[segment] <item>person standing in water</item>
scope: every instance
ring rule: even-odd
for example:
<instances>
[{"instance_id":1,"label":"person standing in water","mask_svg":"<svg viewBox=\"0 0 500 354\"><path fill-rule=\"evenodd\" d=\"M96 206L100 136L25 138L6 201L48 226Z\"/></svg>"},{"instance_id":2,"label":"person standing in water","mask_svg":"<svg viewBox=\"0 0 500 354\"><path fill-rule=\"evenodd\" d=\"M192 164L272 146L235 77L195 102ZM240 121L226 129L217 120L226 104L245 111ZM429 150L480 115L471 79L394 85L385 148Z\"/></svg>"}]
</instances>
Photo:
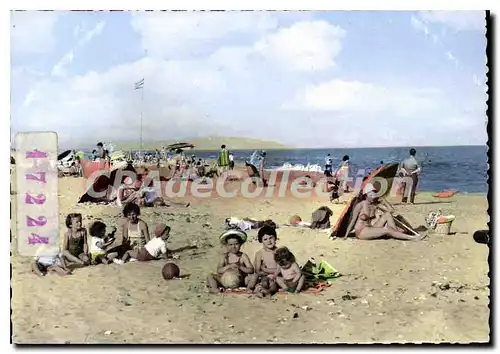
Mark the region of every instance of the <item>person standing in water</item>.
<instances>
[{"instance_id":1,"label":"person standing in water","mask_svg":"<svg viewBox=\"0 0 500 354\"><path fill-rule=\"evenodd\" d=\"M328 153L325 158L325 171L329 171L331 175L332 171L332 159L330 153Z\"/></svg>"},{"instance_id":2,"label":"person standing in water","mask_svg":"<svg viewBox=\"0 0 500 354\"><path fill-rule=\"evenodd\" d=\"M339 165L337 170L335 174L336 179L340 181L341 181L341 186L343 191L345 192L349 192L349 188L347 184L349 176L349 156L345 154L342 161Z\"/></svg>"},{"instance_id":3,"label":"person standing in water","mask_svg":"<svg viewBox=\"0 0 500 354\"><path fill-rule=\"evenodd\" d=\"M265 188L267 186L267 182L264 175L266 158L266 152L264 151L263 150L260 157L260 161L259 172L262 183L262 184Z\"/></svg>"},{"instance_id":4,"label":"person standing in water","mask_svg":"<svg viewBox=\"0 0 500 354\"><path fill-rule=\"evenodd\" d=\"M416 193L416 188L418 184L419 179L419 175L421 171L420 165L415 157L416 153L416 150L412 148L409 152L410 156L402 161L400 165L400 169L402 177L410 177L412 181L411 183L410 198L410 203L414 204L415 197ZM408 194L407 189L408 185L404 182L403 183L404 186L403 193L402 203L408 203Z\"/></svg>"},{"instance_id":5,"label":"person standing in water","mask_svg":"<svg viewBox=\"0 0 500 354\"><path fill-rule=\"evenodd\" d=\"M231 151L229 154L229 168L230 170L234 170L234 166L235 164L234 160L234 156Z\"/></svg>"}]
</instances>

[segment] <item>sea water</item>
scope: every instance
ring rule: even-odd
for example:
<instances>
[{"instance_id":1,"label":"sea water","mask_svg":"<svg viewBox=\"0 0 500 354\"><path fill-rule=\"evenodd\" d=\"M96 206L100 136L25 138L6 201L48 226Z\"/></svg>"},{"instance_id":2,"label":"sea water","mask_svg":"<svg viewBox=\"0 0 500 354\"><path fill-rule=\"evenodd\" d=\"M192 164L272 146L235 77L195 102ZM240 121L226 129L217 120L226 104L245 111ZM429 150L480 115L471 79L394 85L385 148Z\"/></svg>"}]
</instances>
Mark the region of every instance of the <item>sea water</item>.
<instances>
[{"instance_id":1,"label":"sea water","mask_svg":"<svg viewBox=\"0 0 500 354\"><path fill-rule=\"evenodd\" d=\"M447 189L454 189L464 193L488 193L487 175L488 167L487 154L488 146L455 146L451 147L418 147L416 157L421 164L422 170L420 177L419 191L439 191ZM330 152L333 162L334 170L342 160L344 155L349 155L351 166L350 175L356 177L357 172L364 174L380 166L381 160L385 163L401 161L409 155L409 148L369 148L347 149L305 149L267 150L266 163L266 169L279 169L285 164L298 165L319 165L324 168L326 155ZM243 162L251 157L252 151L244 150L231 150L235 157L235 162ZM196 156L206 159L217 159L217 151L192 151ZM192 153L188 151L186 152L188 156Z\"/></svg>"}]
</instances>

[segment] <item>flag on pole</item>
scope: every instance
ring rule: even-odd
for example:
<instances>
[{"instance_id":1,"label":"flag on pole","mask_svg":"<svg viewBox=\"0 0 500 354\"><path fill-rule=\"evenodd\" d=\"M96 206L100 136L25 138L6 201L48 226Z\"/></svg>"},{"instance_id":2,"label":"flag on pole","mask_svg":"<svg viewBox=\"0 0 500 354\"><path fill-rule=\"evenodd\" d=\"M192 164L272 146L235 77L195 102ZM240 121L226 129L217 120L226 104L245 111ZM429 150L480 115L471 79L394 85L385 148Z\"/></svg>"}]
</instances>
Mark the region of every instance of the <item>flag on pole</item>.
<instances>
[{"instance_id":1,"label":"flag on pole","mask_svg":"<svg viewBox=\"0 0 500 354\"><path fill-rule=\"evenodd\" d=\"M135 83L135 88L134 88L135 90L142 89L144 85L144 78L139 81Z\"/></svg>"}]
</instances>

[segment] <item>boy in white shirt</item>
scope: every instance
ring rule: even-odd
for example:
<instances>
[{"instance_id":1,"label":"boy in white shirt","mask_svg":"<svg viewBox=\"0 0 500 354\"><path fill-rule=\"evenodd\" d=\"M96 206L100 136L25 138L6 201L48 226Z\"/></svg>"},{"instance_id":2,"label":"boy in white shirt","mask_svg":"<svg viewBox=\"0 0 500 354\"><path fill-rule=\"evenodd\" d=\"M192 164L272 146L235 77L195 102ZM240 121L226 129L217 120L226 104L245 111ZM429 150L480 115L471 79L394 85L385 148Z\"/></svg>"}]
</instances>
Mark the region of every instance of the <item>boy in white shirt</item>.
<instances>
[{"instance_id":1,"label":"boy in white shirt","mask_svg":"<svg viewBox=\"0 0 500 354\"><path fill-rule=\"evenodd\" d=\"M144 247L137 249L127 251L124 255L121 260L115 259L114 262L120 264L126 262L131 259L135 259L138 261L150 261L158 258L163 255L166 259L167 253L167 248L166 243L170 235L170 227L165 224L161 223L156 226L155 233L155 237L150 240Z\"/></svg>"}]
</instances>

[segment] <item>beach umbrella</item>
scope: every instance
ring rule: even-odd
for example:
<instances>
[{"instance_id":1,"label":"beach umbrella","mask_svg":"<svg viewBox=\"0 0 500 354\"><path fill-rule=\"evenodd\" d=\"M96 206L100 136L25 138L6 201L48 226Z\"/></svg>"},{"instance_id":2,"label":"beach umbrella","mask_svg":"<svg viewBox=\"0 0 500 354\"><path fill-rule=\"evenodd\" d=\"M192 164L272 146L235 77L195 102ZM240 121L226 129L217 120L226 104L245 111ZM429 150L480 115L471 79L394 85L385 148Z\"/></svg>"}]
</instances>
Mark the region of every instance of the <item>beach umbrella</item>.
<instances>
[{"instance_id":1,"label":"beach umbrella","mask_svg":"<svg viewBox=\"0 0 500 354\"><path fill-rule=\"evenodd\" d=\"M62 160L63 159L69 155L71 154L72 150L67 150L58 155L58 161Z\"/></svg>"},{"instance_id":2,"label":"beach umbrella","mask_svg":"<svg viewBox=\"0 0 500 354\"><path fill-rule=\"evenodd\" d=\"M362 183L356 194L349 202L338 219L336 224L332 230L332 236L336 236L340 237L345 235L348 227L355 207L360 200L360 198L366 186L370 183L378 190L382 187L384 187L384 192L378 196L383 197L390 193L394 179L397 173L399 164L397 163L392 163L390 164L386 164L381 166L370 174ZM382 182L387 186L381 186ZM381 184L378 187L377 184Z\"/></svg>"},{"instance_id":3,"label":"beach umbrella","mask_svg":"<svg viewBox=\"0 0 500 354\"><path fill-rule=\"evenodd\" d=\"M169 151L175 151L179 149L194 148L194 145L189 143L183 142L179 143L176 143L168 145L166 148Z\"/></svg>"}]
</instances>

